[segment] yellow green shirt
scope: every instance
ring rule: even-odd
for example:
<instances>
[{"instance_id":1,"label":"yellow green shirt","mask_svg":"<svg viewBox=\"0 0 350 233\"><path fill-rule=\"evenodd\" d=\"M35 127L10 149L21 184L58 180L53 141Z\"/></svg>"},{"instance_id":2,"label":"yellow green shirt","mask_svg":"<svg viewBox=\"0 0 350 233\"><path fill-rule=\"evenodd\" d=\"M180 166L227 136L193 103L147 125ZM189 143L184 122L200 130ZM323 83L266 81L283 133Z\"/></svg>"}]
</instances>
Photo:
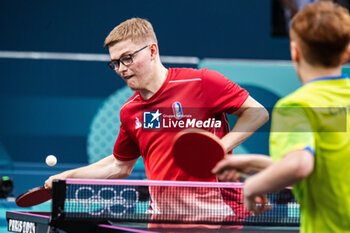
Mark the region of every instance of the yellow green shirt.
<instances>
[{"instance_id":1,"label":"yellow green shirt","mask_svg":"<svg viewBox=\"0 0 350 233\"><path fill-rule=\"evenodd\" d=\"M343 233L350 232L350 79L345 75L338 77L324 77L316 79L304 85L293 93L277 102L272 114L272 119L270 139L270 152L272 159L276 161L281 158L287 153L294 150L307 149L314 153L315 159L313 172L293 188L294 193L300 205L301 221L301 227L300 232L305 233L335 232Z\"/></svg>"}]
</instances>

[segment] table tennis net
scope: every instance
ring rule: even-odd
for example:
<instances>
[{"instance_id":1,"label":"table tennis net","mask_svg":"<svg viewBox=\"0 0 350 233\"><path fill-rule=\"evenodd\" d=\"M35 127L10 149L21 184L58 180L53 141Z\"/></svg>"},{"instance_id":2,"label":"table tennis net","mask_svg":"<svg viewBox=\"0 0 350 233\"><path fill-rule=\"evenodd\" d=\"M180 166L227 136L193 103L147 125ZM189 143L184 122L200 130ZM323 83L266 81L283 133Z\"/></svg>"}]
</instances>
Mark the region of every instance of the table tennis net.
<instances>
[{"instance_id":1,"label":"table tennis net","mask_svg":"<svg viewBox=\"0 0 350 233\"><path fill-rule=\"evenodd\" d=\"M94 180L89 183L85 179L82 184L75 180L60 181L60 185L54 184L53 193L53 218L58 217L68 220L108 220L124 222L199 224L242 225L281 226L298 226L300 222L299 217L299 208L290 189L286 189L279 192L266 194L272 209L260 215L253 215L244 209L242 197L242 184L238 183L180 182L171 182L133 181L127 180L111 182L100 184L98 180Z\"/></svg>"}]
</instances>

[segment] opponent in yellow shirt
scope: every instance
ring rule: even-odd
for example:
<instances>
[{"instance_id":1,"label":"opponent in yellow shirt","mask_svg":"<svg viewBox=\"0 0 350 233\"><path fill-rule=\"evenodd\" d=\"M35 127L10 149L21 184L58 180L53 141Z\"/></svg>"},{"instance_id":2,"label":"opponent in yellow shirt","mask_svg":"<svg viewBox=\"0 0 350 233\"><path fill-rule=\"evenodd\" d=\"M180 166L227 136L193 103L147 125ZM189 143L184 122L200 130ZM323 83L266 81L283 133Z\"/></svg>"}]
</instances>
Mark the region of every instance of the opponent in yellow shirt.
<instances>
[{"instance_id":1,"label":"opponent in yellow shirt","mask_svg":"<svg viewBox=\"0 0 350 233\"><path fill-rule=\"evenodd\" d=\"M268 203L264 195L268 192L278 191L287 186L294 185L294 192L301 207L301 232L310 233L329 232L350 233L350 102L350 83L348 78L342 75L342 65L348 61L350 56L350 16L348 11L336 4L329 1L321 1L308 5L293 18L290 33L290 48L292 60L299 78L303 86L290 95L282 99L276 104L272 116L272 125L270 141L270 151L273 161L268 156L258 155L248 155L228 156L217 164L213 171L220 179L229 180L235 179L236 171L245 172L259 172L245 180L244 188L244 203L249 210L259 213L268 209ZM261 205L256 205L258 200Z\"/></svg>"},{"instance_id":2,"label":"opponent in yellow shirt","mask_svg":"<svg viewBox=\"0 0 350 233\"><path fill-rule=\"evenodd\" d=\"M350 126L350 80L346 75L336 77L325 77L315 79L305 85L292 94L278 101L273 111L272 118L272 125L270 137L270 152L272 159L276 161L282 158L289 152L299 150L307 150L314 155L314 168L310 175L294 186L294 193L301 207L301 232L350 232Z\"/></svg>"}]
</instances>

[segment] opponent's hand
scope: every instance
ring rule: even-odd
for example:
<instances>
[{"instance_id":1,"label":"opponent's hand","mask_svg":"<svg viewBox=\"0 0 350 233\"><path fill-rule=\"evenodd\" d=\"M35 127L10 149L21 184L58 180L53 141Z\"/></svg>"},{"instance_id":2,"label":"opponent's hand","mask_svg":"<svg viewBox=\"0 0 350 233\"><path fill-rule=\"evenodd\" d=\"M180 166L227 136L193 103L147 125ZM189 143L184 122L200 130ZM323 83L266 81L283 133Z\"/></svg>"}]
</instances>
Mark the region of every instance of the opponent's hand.
<instances>
[{"instance_id":1,"label":"opponent's hand","mask_svg":"<svg viewBox=\"0 0 350 233\"><path fill-rule=\"evenodd\" d=\"M271 209L272 208L266 195L251 196L247 196L243 194L244 196L244 204L246 208L250 211L255 214L259 214L267 211Z\"/></svg>"},{"instance_id":2,"label":"opponent's hand","mask_svg":"<svg viewBox=\"0 0 350 233\"><path fill-rule=\"evenodd\" d=\"M252 184L250 181L251 181L251 178L248 178L245 182L245 184L243 192L243 198L245 207L250 211L255 214L259 214L269 210L272 208L266 195L264 194L257 195L253 194L251 194L251 192L250 188Z\"/></svg>"},{"instance_id":3,"label":"opponent's hand","mask_svg":"<svg viewBox=\"0 0 350 233\"><path fill-rule=\"evenodd\" d=\"M57 174L49 177L45 182L45 183L44 187L48 189L52 189L52 181L55 179L65 179L66 177L67 176L63 173L59 173L61 174Z\"/></svg>"}]
</instances>

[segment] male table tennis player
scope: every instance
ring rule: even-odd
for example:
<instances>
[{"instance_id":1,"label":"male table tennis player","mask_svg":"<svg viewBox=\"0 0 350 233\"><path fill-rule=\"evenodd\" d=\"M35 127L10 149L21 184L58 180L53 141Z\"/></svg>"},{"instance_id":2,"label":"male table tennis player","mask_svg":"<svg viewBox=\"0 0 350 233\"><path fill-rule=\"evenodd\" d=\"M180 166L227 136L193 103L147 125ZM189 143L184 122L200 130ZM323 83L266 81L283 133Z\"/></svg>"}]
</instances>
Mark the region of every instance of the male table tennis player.
<instances>
[{"instance_id":1,"label":"male table tennis player","mask_svg":"<svg viewBox=\"0 0 350 233\"><path fill-rule=\"evenodd\" d=\"M257 200L264 194L271 191L276 191L290 185L294 185L294 193L301 206L301 232L350 232L350 102L350 82L348 77L342 74L342 65L348 61L350 52L350 17L347 10L333 3L321 1L307 6L294 17L290 33L290 43L291 55L297 74L304 85L293 93L282 99L276 104L272 116L272 125L270 141L270 151L273 162L266 157L256 155L252 156L238 156L234 158L227 158L218 163L213 171L218 173L220 178L229 180L233 175L226 169L235 167L239 170L252 171L262 171L246 180L244 188L244 201L249 210L260 212L262 210L255 205Z\"/></svg>"},{"instance_id":2,"label":"male table tennis player","mask_svg":"<svg viewBox=\"0 0 350 233\"><path fill-rule=\"evenodd\" d=\"M167 115L174 115L175 117L166 118L166 122L176 122L182 116L193 114L190 120L203 121L210 119L211 123L205 129L217 135L228 152L239 145L268 120L268 114L265 108L251 97L248 92L219 73L208 69L166 68L161 64L156 36L150 22L144 19L132 18L122 23L111 31L105 40L105 45L109 50L111 60L108 64L126 83L135 93L122 107L120 113L121 124L118 137L114 149L113 154L93 164L61 173L50 177L45 183L46 188L51 188L53 179L80 178L120 179L129 176L139 156L142 155L145 166L146 173L148 180L199 181L216 181L215 175L208 179L194 178L183 172L174 162L171 151L174 136L181 128L165 128L162 121L157 122L168 110ZM236 124L230 133L225 113L237 115L238 119ZM152 115L150 122L159 123L159 128L146 129L145 120L145 112ZM202 164L206 161L197 161Z\"/></svg>"}]
</instances>

